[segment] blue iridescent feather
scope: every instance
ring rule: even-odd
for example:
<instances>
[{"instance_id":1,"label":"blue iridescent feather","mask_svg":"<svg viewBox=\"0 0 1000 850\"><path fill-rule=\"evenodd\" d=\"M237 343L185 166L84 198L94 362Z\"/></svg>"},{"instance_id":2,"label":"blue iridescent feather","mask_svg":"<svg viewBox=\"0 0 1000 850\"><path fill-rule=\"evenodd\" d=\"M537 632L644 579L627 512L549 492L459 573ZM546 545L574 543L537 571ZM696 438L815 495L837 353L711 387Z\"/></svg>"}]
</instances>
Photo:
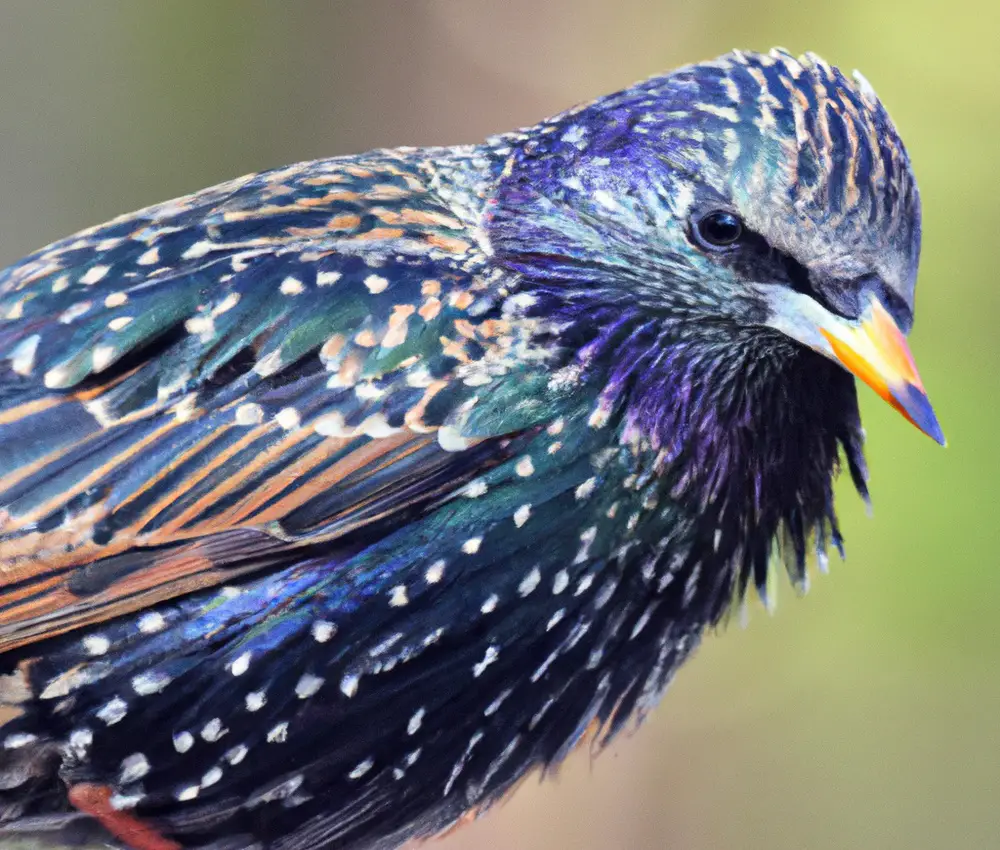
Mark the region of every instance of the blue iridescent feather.
<instances>
[{"instance_id":1,"label":"blue iridescent feather","mask_svg":"<svg viewBox=\"0 0 1000 850\"><path fill-rule=\"evenodd\" d=\"M127 847L123 824L153 831L132 848L382 848L429 835L491 805L531 769L549 770L588 735L597 749L655 705L677 669L752 583L764 594L775 554L801 587L810 557L841 546L831 482L843 460L863 495L867 480L854 379L838 365L769 326L757 282L806 293L825 309L848 316L872 286L905 330L910 325L920 232L919 199L903 146L873 92L812 56L736 53L664 75L476 147L395 150L310 162L247 177L117 219L47 247L0 273L0 705L6 707L0 754L0 828L74 837L87 830ZM749 233L742 251L727 256L701 250L691 222L717 207L735 210ZM78 789L101 790L101 809Z\"/></svg>"}]
</instances>

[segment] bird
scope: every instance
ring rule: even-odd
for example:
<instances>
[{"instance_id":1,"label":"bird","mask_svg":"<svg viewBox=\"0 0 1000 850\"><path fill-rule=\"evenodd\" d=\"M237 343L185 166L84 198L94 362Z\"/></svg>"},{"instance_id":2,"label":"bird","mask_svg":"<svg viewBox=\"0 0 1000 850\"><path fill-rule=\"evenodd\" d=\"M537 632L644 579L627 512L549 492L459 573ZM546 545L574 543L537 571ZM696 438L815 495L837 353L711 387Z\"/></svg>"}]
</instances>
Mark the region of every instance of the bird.
<instances>
[{"instance_id":1,"label":"bird","mask_svg":"<svg viewBox=\"0 0 1000 850\"><path fill-rule=\"evenodd\" d=\"M910 160L885 107L862 74L848 76L812 53L736 51L677 69L477 145L385 149L312 161L252 174L112 220L40 249L0 274L0 837L42 834L52 843L93 840L128 850L295 850L387 848L434 835L487 811L531 772L551 773L576 748L597 752L648 716L685 660L754 593L769 603L769 575L782 568L797 589L842 546L832 482L843 466L864 499L869 497L856 378L940 444L945 440L908 348L921 239L920 197Z\"/></svg>"}]
</instances>

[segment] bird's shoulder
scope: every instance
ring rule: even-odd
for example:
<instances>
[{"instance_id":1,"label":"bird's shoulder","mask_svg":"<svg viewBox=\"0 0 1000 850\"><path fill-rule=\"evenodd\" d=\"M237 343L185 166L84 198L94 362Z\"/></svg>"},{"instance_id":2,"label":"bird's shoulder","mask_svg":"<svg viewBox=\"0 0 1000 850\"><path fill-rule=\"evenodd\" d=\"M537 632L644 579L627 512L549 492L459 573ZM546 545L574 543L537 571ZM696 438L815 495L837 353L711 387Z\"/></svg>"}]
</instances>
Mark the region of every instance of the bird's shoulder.
<instances>
[{"instance_id":1,"label":"bird's shoulder","mask_svg":"<svg viewBox=\"0 0 1000 850\"><path fill-rule=\"evenodd\" d=\"M363 299L368 313L418 295L462 302L463 294L451 290L468 284L484 260L475 229L435 192L435 159L445 156L440 151L378 151L367 155L312 161L246 176L117 218L56 242L0 272L0 352L18 374L38 377L48 389L66 389L108 370L134 350L185 323L206 348L223 340L222 329L253 309L242 301L264 302L264 311L280 317L307 303L314 310ZM450 272L438 286L424 285L427 271ZM222 354L202 364L202 373L222 366Z\"/></svg>"},{"instance_id":2,"label":"bird's shoulder","mask_svg":"<svg viewBox=\"0 0 1000 850\"><path fill-rule=\"evenodd\" d=\"M136 609L286 559L295 547L410 515L508 456L512 437L555 417L559 401L546 391L544 356L525 357L525 337L500 307L503 288L476 231L474 191L441 180L441 152L383 151L364 156L315 161L252 175L125 216L58 242L0 273L0 560L5 572L0 647Z\"/></svg>"}]
</instances>

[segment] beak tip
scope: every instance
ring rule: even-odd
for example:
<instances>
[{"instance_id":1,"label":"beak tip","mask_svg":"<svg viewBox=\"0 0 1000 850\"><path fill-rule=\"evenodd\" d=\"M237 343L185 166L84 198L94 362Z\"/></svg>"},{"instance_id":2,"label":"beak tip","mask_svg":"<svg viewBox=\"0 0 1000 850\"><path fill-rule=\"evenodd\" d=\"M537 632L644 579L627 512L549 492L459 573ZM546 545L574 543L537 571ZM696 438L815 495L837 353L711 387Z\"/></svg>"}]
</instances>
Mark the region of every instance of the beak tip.
<instances>
[{"instance_id":1,"label":"beak tip","mask_svg":"<svg viewBox=\"0 0 1000 850\"><path fill-rule=\"evenodd\" d=\"M892 389L892 395L900 410L915 426L941 446L947 446L947 440L926 394L917 387L911 384L906 384L901 389Z\"/></svg>"}]
</instances>

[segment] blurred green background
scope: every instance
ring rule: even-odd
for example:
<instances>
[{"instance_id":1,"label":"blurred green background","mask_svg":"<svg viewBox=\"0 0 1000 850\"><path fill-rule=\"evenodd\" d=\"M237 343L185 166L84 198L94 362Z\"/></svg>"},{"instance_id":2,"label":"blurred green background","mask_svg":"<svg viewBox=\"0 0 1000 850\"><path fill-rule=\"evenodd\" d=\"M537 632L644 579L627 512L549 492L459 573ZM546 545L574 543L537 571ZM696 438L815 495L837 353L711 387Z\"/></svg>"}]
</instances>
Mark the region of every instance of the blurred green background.
<instances>
[{"instance_id":1,"label":"blurred green background","mask_svg":"<svg viewBox=\"0 0 1000 850\"><path fill-rule=\"evenodd\" d=\"M595 762L577 752L554 782L527 781L509 802L439 844L442 849L507 848L514 850L646 850L1000 847L1000 630L995 610L1000 585L998 399L1000 388L998 240L1000 145L1000 13L994 0L812 3L775 0L736 4L666 0L416 0L333 2L3 0L0 6L0 265L82 226L255 169L380 146L468 142L523 124L662 70L739 47L813 50L848 70L861 67L891 111L911 152L924 199L925 237L913 347L951 445L941 451L866 390L862 393L876 506L873 520L844 485L840 505L850 555L799 601L786 585L775 617L752 605L750 624L710 639L647 724Z\"/></svg>"}]
</instances>

